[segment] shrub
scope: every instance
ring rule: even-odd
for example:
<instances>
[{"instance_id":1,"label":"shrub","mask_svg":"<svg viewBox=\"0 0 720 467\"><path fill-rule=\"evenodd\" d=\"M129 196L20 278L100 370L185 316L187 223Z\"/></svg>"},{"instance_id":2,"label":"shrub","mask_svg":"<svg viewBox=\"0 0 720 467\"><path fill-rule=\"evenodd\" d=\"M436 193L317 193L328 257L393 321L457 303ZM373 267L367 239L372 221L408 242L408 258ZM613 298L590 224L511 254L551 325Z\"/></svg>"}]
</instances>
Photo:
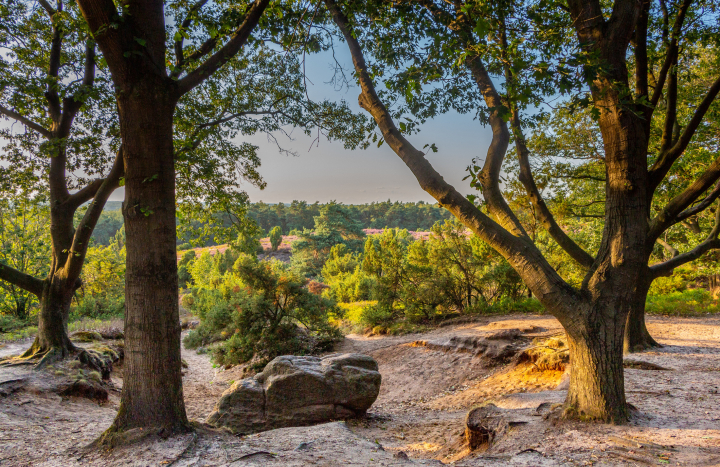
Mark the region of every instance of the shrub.
<instances>
[{"instance_id":1,"label":"shrub","mask_svg":"<svg viewBox=\"0 0 720 467\"><path fill-rule=\"evenodd\" d=\"M21 328L27 325L26 321L9 314L0 315L0 333L7 333Z\"/></svg>"},{"instance_id":2,"label":"shrub","mask_svg":"<svg viewBox=\"0 0 720 467\"><path fill-rule=\"evenodd\" d=\"M684 316L689 316L720 312L720 304L713 298L711 293L704 289L689 289L682 291L678 291L660 295L648 295L646 302L646 312L652 314Z\"/></svg>"},{"instance_id":3,"label":"shrub","mask_svg":"<svg viewBox=\"0 0 720 467\"><path fill-rule=\"evenodd\" d=\"M275 226L274 228L270 230L269 234L269 238L271 245L272 251L277 251L282 241L282 230L279 226Z\"/></svg>"},{"instance_id":4,"label":"shrub","mask_svg":"<svg viewBox=\"0 0 720 467\"><path fill-rule=\"evenodd\" d=\"M287 354L309 354L328 349L341 336L337 328L329 323L329 315L338 315L342 313L333 301L311 293L306 287L306 280L294 274L283 264L277 261L268 262L258 261L256 257L244 254L238 258L230 273L235 277L240 285L224 291L214 288L197 289L193 291L194 302L192 306L202 323L185 338L186 347L192 348L220 341L213 349L213 360L222 365L231 365L252 361L253 368L259 368L278 355Z\"/></svg>"}]
</instances>

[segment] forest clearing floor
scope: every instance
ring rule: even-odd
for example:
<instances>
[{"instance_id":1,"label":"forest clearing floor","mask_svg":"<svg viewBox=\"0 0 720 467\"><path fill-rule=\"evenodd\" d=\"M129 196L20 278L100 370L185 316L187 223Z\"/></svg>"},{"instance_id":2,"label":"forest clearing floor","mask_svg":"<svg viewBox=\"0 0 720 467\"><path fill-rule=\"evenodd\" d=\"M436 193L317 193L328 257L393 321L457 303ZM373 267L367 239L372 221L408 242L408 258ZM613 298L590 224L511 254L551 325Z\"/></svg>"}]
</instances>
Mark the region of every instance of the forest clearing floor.
<instances>
[{"instance_id":1,"label":"forest clearing floor","mask_svg":"<svg viewBox=\"0 0 720 467\"><path fill-rule=\"evenodd\" d=\"M649 364L628 363L625 374L628 401L636 408L630 423L624 426L568 421L553 422L537 416L538 423L513 428L485 452L469 452L464 442L464 418L470 409L488 400L506 409L533 409L543 402L558 403L564 400L563 371L534 371L531 364L496 364L450 345L465 338L488 337L510 328L522 331L524 341L562 334L558 322L546 315L485 316L471 323L447 325L425 333L400 336L347 336L336 351L368 353L378 361L383 380L378 400L363 419L297 428L286 428L240 437L199 425L196 432L163 440L150 435L131 445L106 452L84 449L110 425L118 407L122 367L113 372L113 386L108 402L98 403L78 397L62 397L52 392L52 372L32 372L23 367L0 368L0 466L243 466L441 465L446 462L459 466L649 465L720 466L720 316L692 318L648 317L649 331L664 347L626 356L626 360ZM188 417L201 422L209 414L220 395L235 380L242 378L241 368L214 368L208 355L182 349L186 364L184 390ZM30 345L30 340L0 346L0 356L16 354ZM642 369L654 365L667 371Z\"/></svg>"}]
</instances>

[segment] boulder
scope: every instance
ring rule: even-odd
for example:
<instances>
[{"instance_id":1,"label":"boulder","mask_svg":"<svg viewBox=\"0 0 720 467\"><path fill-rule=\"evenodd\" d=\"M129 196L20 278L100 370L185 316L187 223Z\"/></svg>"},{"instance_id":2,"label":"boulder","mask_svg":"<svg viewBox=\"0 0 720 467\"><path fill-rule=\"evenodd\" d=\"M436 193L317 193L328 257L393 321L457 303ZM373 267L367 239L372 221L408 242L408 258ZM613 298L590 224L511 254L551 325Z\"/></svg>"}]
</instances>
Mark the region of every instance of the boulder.
<instances>
[{"instance_id":1,"label":"boulder","mask_svg":"<svg viewBox=\"0 0 720 467\"><path fill-rule=\"evenodd\" d=\"M334 354L322 358L309 356L283 356L275 358L256 376L238 381L225 391L207 420L208 424L218 427L224 427L237 434L244 434L284 427L308 425L363 415L376 399L380 390L381 376L374 358L360 354Z\"/></svg>"}]
</instances>

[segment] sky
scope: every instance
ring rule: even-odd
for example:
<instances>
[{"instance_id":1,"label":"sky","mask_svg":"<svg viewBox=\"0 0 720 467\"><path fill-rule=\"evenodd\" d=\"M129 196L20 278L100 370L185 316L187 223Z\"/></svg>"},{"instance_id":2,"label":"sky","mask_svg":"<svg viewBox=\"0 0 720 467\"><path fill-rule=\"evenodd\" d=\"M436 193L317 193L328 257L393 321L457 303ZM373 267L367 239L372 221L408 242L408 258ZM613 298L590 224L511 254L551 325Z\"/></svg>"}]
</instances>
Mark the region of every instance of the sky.
<instances>
[{"instance_id":1,"label":"sky","mask_svg":"<svg viewBox=\"0 0 720 467\"><path fill-rule=\"evenodd\" d=\"M262 133L243 140L258 146L261 165L259 172L268 185L263 191L248 183L243 186L250 196L251 202L286 203L296 200L327 202L333 200L347 204L360 204L387 200L408 202L435 201L420 188L413 175L396 154L385 143L379 148L373 143L368 149L346 150L340 141L331 142L322 137L318 142L314 136L307 136L298 130L287 129L292 139L275 134L282 147L298 155L294 156L279 152L276 144ZM484 127L470 115L448 113L420 126L421 131L409 137L410 142L418 149L433 143L440 149L437 153L429 152L427 157L439 173L462 194L469 194L474 191L469 185L469 180L461 180L467 175L466 168L474 157L484 158L492 136L490 127ZM333 73L333 59L329 52L307 56L308 92L313 100L329 99L337 101L344 98L354 112L364 112L357 103L359 88L355 86L338 91L329 83ZM352 64L349 53L343 43L338 46L335 55L350 77ZM125 189L118 189L111 196L109 201L123 201ZM11 123L3 121L0 125L6 126Z\"/></svg>"},{"instance_id":2,"label":"sky","mask_svg":"<svg viewBox=\"0 0 720 467\"><path fill-rule=\"evenodd\" d=\"M435 202L432 198L420 188L413 175L396 154L385 143L379 148L374 145L365 150L345 150L341 142L331 142L324 138L313 146L313 139L296 129L290 139L277 135L280 145L298 154L293 156L279 152L275 143L268 141L267 135L256 135L244 140L258 146L262 165L258 170L268 184L263 191L247 183L244 187L253 202L275 203L296 200L327 202L333 200L347 204L359 204L386 200L412 202L420 201ZM436 154L429 152L427 157L439 173L461 193L466 194L473 192L468 180L462 180L467 174L465 170L474 156L484 158L492 136L491 130L483 126L471 116L452 113L441 116L423 125L419 134L412 135L409 139L418 148L423 148L425 144L435 143L439 150ZM331 59L328 53L308 57L306 68L310 80L308 84L310 97L317 100L325 98L335 100L345 99L355 112L364 112L357 103L358 86L338 91L326 83L332 78ZM346 49L338 48L336 55L347 70L352 65ZM119 189L109 199L117 201L122 200L124 193Z\"/></svg>"}]
</instances>

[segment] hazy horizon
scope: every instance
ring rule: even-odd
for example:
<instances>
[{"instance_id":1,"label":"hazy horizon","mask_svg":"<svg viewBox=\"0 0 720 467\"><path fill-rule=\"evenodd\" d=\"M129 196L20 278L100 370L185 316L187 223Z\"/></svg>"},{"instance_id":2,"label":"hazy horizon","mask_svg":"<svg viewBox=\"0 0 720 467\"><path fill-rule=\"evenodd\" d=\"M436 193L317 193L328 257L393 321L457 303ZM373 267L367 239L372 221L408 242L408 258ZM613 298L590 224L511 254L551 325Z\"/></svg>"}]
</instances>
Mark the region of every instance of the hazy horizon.
<instances>
[{"instance_id":1,"label":"hazy horizon","mask_svg":"<svg viewBox=\"0 0 720 467\"><path fill-rule=\"evenodd\" d=\"M248 184L244 186L252 202L287 203L295 199L300 200L327 202L333 200L347 204L362 204L387 200L409 202L424 201L434 203L434 199L421 189L416 179L398 156L384 143L379 149L374 143L366 150L346 150L341 142L331 142L323 138L317 141L315 135L309 137L298 130L294 130L293 139L277 136L279 142L284 148L297 153L297 157L280 153L275 143L268 141L265 134L243 139L260 147L259 154L262 164L259 171L267 183L266 189L262 190ZM418 149L434 142L439 149L437 153L428 152L427 158L441 175L461 193L468 194L475 192L463 179L467 174L465 170L474 156L484 158L492 136L491 129L483 126L469 114L462 115L452 112L421 125L421 132L408 138ZM336 91L328 82L332 76L331 58L324 53L308 57L309 93L312 99L345 99L355 112L364 112L357 103L358 87ZM336 52L336 57L349 70L352 64L346 47L340 46ZM122 200L125 191L117 190L109 199Z\"/></svg>"}]
</instances>

